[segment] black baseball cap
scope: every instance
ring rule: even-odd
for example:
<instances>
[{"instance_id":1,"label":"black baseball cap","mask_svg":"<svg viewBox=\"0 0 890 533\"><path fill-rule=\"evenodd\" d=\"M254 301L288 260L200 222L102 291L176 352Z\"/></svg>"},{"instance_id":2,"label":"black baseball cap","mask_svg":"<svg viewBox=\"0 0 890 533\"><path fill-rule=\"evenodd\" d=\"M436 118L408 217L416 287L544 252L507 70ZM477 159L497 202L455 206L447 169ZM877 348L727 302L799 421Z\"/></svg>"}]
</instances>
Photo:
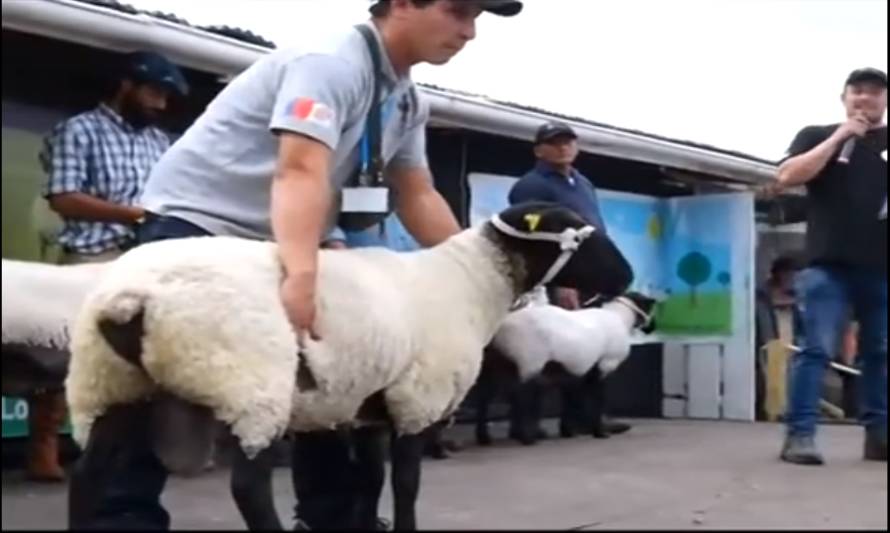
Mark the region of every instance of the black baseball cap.
<instances>
[{"instance_id":1,"label":"black baseball cap","mask_svg":"<svg viewBox=\"0 0 890 533\"><path fill-rule=\"evenodd\" d=\"M152 51L138 51L127 54L124 59L124 69L123 76L139 82L158 85L182 96L188 95L189 87L180 69L164 56Z\"/></svg>"},{"instance_id":2,"label":"black baseball cap","mask_svg":"<svg viewBox=\"0 0 890 533\"><path fill-rule=\"evenodd\" d=\"M479 0L479 4L482 9L491 13L502 16L513 16L519 14L524 6L520 0Z\"/></svg>"},{"instance_id":3,"label":"black baseball cap","mask_svg":"<svg viewBox=\"0 0 890 533\"><path fill-rule=\"evenodd\" d=\"M485 11L498 15L507 17L517 15L522 10L523 6L522 2L519 0L476 0L481 8ZM384 0L371 0L373 13L374 5L381 3ZM461 1L465 0L457 0Z\"/></svg>"},{"instance_id":4,"label":"black baseball cap","mask_svg":"<svg viewBox=\"0 0 890 533\"><path fill-rule=\"evenodd\" d=\"M845 83L845 86L865 82L875 82L886 88L887 86L887 76L885 72L875 68L868 67L855 70L849 74Z\"/></svg>"},{"instance_id":5,"label":"black baseball cap","mask_svg":"<svg viewBox=\"0 0 890 533\"><path fill-rule=\"evenodd\" d=\"M535 138L535 144L547 142L558 137L569 137L577 140L577 135L573 129L566 123L557 121L552 121L546 123L538 128Z\"/></svg>"}]
</instances>

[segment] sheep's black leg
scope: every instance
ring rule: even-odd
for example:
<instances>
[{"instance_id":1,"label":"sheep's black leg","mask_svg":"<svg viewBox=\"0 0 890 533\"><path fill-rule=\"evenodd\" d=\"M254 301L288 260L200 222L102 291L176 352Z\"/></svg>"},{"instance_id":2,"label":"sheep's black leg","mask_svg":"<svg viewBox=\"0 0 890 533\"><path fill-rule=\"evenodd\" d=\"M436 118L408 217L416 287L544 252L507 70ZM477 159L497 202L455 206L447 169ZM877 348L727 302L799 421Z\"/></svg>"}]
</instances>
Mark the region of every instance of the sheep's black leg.
<instances>
[{"instance_id":1,"label":"sheep's black leg","mask_svg":"<svg viewBox=\"0 0 890 533\"><path fill-rule=\"evenodd\" d=\"M416 505L420 487L423 446L423 434L411 435L393 436L392 443L392 488L394 504L394 530L417 530Z\"/></svg>"},{"instance_id":2,"label":"sheep's black leg","mask_svg":"<svg viewBox=\"0 0 890 533\"><path fill-rule=\"evenodd\" d=\"M512 412L513 410L511 423L516 425L511 428L511 437L526 445L531 445L536 443L538 435L537 434L534 414L536 409L535 404L536 393L535 389L538 385L532 380L520 384L513 390Z\"/></svg>"},{"instance_id":3,"label":"sheep's black leg","mask_svg":"<svg viewBox=\"0 0 890 533\"><path fill-rule=\"evenodd\" d=\"M253 460L248 459L240 447L236 447L230 481L230 490L242 517L249 530L283 530L282 524L275 508L272 484L272 476L274 465L274 451L272 447L267 448L259 453Z\"/></svg>"},{"instance_id":4,"label":"sheep's black leg","mask_svg":"<svg viewBox=\"0 0 890 533\"><path fill-rule=\"evenodd\" d=\"M354 431L355 448L357 464L355 476L358 484L357 507L357 528L361 530L373 530L377 528L379 502L385 480L385 462L387 443L389 432L385 427L364 427Z\"/></svg>"},{"instance_id":5,"label":"sheep's black leg","mask_svg":"<svg viewBox=\"0 0 890 533\"><path fill-rule=\"evenodd\" d=\"M484 361L476 384L476 422L475 435L477 443L481 446L489 446L492 442L489 429L489 407L497 393L494 369Z\"/></svg>"},{"instance_id":6,"label":"sheep's black leg","mask_svg":"<svg viewBox=\"0 0 890 533\"><path fill-rule=\"evenodd\" d=\"M98 507L101 494L105 492L121 439L125 439L124 427L118 427L120 420L116 420L110 412L97 419L94 423L85 449L75 464L70 477L68 496L68 528L74 530L88 527Z\"/></svg>"},{"instance_id":7,"label":"sheep's black leg","mask_svg":"<svg viewBox=\"0 0 890 533\"><path fill-rule=\"evenodd\" d=\"M532 418L531 424L531 429L534 433L536 440L543 440L549 438L548 433L544 430L542 425L543 415L543 400L546 384L538 383L532 388L531 395L531 410L530 415Z\"/></svg>"},{"instance_id":8,"label":"sheep's black leg","mask_svg":"<svg viewBox=\"0 0 890 533\"><path fill-rule=\"evenodd\" d=\"M603 417L605 389L601 372L596 366L588 373L587 380L590 397L590 405L589 418L591 433L595 438L608 438L610 435L604 424Z\"/></svg>"},{"instance_id":9,"label":"sheep's black leg","mask_svg":"<svg viewBox=\"0 0 890 533\"><path fill-rule=\"evenodd\" d=\"M584 403L583 390L583 383L581 379L572 377L560 385L561 401L560 420L559 427L560 435L564 438L570 438L575 436L578 430L579 424L583 418Z\"/></svg>"},{"instance_id":10,"label":"sheep's black leg","mask_svg":"<svg viewBox=\"0 0 890 533\"><path fill-rule=\"evenodd\" d=\"M295 509L296 518L312 529L319 530L353 528L355 517L356 498L355 467L352 457L353 451L351 433L338 431L319 431L294 434L293 438L292 461L291 469L293 486L297 501Z\"/></svg>"},{"instance_id":11,"label":"sheep's black leg","mask_svg":"<svg viewBox=\"0 0 890 533\"><path fill-rule=\"evenodd\" d=\"M148 421L151 416L151 403L146 403L113 406L93 423L87 444L72 472L68 489L68 515L69 529L169 529L170 515L161 505L160 498L168 474L153 453Z\"/></svg>"},{"instance_id":12,"label":"sheep's black leg","mask_svg":"<svg viewBox=\"0 0 890 533\"><path fill-rule=\"evenodd\" d=\"M447 459L449 455L443 434L447 421L440 421L427 428L424 432L424 455L439 460Z\"/></svg>"}]
</instances>

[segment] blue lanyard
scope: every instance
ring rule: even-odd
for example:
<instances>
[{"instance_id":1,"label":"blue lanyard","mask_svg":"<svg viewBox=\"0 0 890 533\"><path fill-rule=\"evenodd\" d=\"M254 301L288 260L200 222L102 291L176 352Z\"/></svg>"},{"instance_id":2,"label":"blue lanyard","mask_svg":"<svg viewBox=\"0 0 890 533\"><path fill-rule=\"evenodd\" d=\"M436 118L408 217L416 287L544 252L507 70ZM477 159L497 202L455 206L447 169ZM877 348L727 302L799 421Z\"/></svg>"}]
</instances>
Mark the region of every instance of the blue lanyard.
<instances>
[{"instance_id":1,"label":"blue lanyard","mask_svg":"<svg viewBox=\"0 0 890 533\"><path fill-rule=\"evenodd\" d=\"M361 140L360 150L361 172L367 174L371 160L370 134L369 132L370 124L366 121ZM381 129L383 130L395 106L394 101L391 94L384 102L381 108ZM381 130L381 137L383 132Z\"/></svg>"}]
</instances>

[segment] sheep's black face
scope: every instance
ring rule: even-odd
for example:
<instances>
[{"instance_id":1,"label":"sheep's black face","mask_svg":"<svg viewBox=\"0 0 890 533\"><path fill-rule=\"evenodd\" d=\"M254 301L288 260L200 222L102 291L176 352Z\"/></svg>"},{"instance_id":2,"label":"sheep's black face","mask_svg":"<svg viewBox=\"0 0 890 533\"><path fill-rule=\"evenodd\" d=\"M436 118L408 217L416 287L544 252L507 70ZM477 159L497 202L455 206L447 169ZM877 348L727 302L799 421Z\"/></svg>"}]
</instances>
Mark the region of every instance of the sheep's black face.
<instances>
[{"instance_id":1,"label":"sheep's black face","mask_svg":"<svg viewBox=\"0 0 890 533\"><path fill-rule=\"evenodd\" d=\"M640 311L650 318L647 320L642 316L637 316L635 327L640 329L643 333L648 334L652 333L657 328L654 316L653 318L654 309L657 303L655 299L633 291L625 294L624 297L628 298Z\"/></svg>"},{"instance_id":2,"label":"sheep's black face","mask_svg":"<svg viewBox=\"0 0 890 533\"><path fill-rule=\"evenodd\" d=\"M501 221L525 236L509 235L492 227L508 254L517 256L524 265L524 273L517 278L520 291L527 291L539 283L561 254L559 242L531 239L527 237L546 235L556 236L569 228L580 229L588 225L575 212L554 203L542 202L530 202L513 206L500 213ZM581 245L552 281L555 285L579 289L584 292L601 294L606 297L613 297L622 294L633 281L633 271L627 260L610 238L601 232L594 231Z\"/></svg>"}]
</instances>

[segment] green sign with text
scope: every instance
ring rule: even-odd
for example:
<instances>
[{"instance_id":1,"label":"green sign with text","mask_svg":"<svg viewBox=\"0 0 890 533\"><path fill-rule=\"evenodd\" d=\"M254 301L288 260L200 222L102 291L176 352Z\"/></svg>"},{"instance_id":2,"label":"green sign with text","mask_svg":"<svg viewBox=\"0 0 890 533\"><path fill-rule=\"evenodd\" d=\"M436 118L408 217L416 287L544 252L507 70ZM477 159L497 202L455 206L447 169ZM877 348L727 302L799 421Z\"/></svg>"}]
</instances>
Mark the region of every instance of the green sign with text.
<instances>
[{"instance_id":1,"label":"green sign with text","mask_svg":"<svg viewBox=\"0 0 890 533\"><path fill-rule=\"evenodd\" d=\"M2 438L7 438L24 437L28 435L28 402L23 399L3 396L2 399ZM71 428L67 419L65 423L60 429L60 433L69 433Z\"/></svg>"}]
</instances>

